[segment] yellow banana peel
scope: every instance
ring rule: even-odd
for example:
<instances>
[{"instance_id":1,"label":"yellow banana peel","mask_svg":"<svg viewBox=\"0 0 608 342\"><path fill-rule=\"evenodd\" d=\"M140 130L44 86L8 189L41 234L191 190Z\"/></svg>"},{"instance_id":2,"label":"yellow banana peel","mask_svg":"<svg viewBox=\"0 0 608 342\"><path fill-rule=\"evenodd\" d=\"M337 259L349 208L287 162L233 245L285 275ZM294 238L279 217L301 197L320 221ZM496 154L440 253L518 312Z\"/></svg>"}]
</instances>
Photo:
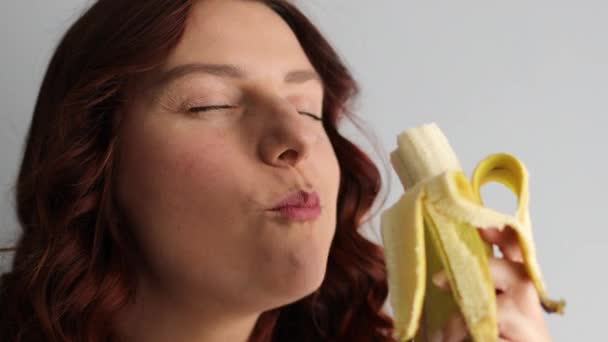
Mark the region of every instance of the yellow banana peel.
<instances>
[{"instance_id":1,"label":"yellow banana peel","mask_svg":"<svg viewBox=\"0 0 608 342\"><path fill-rule=\"evenodd\" d=\"M389 298L394 315L396 337L399 341L420 340L443 327L449 317L459 310L463 316L472 340L481 342L498 341L495 288L488 267L488 259L493 256L492 246L481 239L477 228L497 228L512 227L517 234L525 268L538 293L542 305L546 312L562 313L566 301L549 299L537 260L529 215L528 173L523 163L515 157L506 153L491 154L478 163L469 182L464 173L457 157L444 134L434 122L406 130L397 136L398 147L390 154L390 161L406 191L394 205L383 211L381 218L381 233L386 255L389 289ZM517 211L513 216L483 206L480 189L486 183L491 181L500 182L508 187L517 197ZM434 286L430 277L443 269L451 288L450 292L443 291Z\"/></svg>"}]
</instances>

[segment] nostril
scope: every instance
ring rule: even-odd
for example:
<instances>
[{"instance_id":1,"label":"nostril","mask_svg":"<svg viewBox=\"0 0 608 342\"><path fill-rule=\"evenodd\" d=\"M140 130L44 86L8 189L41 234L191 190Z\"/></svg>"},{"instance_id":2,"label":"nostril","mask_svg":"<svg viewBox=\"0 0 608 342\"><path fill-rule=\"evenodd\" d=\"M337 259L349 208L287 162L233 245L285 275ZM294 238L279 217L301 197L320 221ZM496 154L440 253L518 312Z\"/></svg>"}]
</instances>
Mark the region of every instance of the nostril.
<instances>
[{"instance_id":1,"label":"nostril","mask_svg":"<svg viewBox=\"0 0 608 342\"><path fill-rule=\"evenodd\" d=\"M279 159L292 163L296 161L298 157L298 152L292 149L288 149L280 155Z\"/></svg>"}]
</instances>

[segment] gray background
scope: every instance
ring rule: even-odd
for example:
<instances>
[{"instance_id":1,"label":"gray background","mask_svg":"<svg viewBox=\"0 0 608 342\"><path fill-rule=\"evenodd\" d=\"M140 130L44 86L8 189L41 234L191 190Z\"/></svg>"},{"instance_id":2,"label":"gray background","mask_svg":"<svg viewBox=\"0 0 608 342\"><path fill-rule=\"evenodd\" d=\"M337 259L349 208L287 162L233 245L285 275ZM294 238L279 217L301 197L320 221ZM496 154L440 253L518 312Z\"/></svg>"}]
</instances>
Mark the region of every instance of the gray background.
<instances>
[{"instance_id":1,"label":"gray background","mask_svg":"<svg viewBox=\"0 0 608 342\"><path fill-rule=\"evenodd\" d=\"M440 125L460 157L465 170L470 173L479 159L492 152L505 151L515 154L524 161L530 172L531 212L539 259L551 296L567 298L566 316L547 316L551 333L556 341L604 341L604 315L608 302L605 290L607 281L604 248L608 243L605 222L605 193L608 188L605 155L608 101L608 49L606 45L608 6L605 2L588 0L570 1L423 1L301 0L302 6L335 45L360 83L363 92L356 106L378 144L378 152L350 125L343 130L369 152L387 174L384 191L388 198L387 203L377 203L376 210L392 205L403 192L396 175L387 165L387 155L395 146L395 136L406 128L433 121ZM14 216L14 194L13 183L37 92L50 55L60 36L89 1L79 0L14 0L0 2L0 102L2 106L0 132L0 242L4 245L13 243L18 233ZM505 188L491 184L482 190L489 204L504 210L513 210L516 201ZM379 218L375 217L367 236L378 241ZM5 270L10 258L4 257Z\"/></svg>"}]
</instances>

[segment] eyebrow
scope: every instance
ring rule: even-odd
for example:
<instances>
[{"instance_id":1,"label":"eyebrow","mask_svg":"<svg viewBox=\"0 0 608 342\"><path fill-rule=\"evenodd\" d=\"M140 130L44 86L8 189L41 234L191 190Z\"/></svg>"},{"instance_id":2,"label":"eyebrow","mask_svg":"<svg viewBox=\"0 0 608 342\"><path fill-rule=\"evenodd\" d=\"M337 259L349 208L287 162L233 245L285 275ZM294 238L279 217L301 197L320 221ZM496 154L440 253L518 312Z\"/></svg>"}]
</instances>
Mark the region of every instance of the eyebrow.
<instances>
[{"instance_id":1,"label":"eyebrow","mask_svg":"<svg viewBox=\"0 0 608 342\"><path fill-rule=\"evenodd\" d=\"M231 64L188 63L190 64L179 65L161 73L161 74L154 83L156 87L163 87L174 81L190 74L202 73L220 77L238 79L243 79L247 78L247 72L241 67ZM283 82L290 84L300 84L312 80L322 83L320 75L316 71L308 69L301 69L288 72L284 77Z\"/></svg>"}]
</instances>

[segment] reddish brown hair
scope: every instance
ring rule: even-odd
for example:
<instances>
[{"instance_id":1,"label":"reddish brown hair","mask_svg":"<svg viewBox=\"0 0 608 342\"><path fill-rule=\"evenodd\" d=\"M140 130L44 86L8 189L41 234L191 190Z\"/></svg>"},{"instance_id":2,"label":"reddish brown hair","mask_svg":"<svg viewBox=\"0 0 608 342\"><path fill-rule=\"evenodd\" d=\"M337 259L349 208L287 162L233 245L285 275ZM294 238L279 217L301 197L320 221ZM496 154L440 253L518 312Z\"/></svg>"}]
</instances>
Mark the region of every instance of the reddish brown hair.
<instances>
[{"instance_id":1,"label":"reddish brown hair","mask_svg":"<svg viewBox=\"0 0 608 342\"><path fill-rule=\"evenodd\" d=\"M124 102L128 80L160 66L182 36L192 4L186 0L98 0L74 23L61 40L50 62L37 99L17 181L17 215L23 231L16 247L11 271L1 277L0 341L115 341L109 319L133 297L136 285L133 275L133 240L113 199L112 177L117 147L117 111ZM337 212L337 229L330 251L327 273L321 287L312 294L294 303L262 313L249 341L392 341L393 322L381 309L387 297L387 276L382 248L361 236L359 228L381 189L381 174L368 156L337 131L342 118L356 118L349 110L349 103L358 93L357 84L334 50L315 27L295 6L284 0L261 0L282 17L295 33L311 62L322 77L325 89L323 123L338 158L341 172Z\"/></svg>"}]
</instances>

